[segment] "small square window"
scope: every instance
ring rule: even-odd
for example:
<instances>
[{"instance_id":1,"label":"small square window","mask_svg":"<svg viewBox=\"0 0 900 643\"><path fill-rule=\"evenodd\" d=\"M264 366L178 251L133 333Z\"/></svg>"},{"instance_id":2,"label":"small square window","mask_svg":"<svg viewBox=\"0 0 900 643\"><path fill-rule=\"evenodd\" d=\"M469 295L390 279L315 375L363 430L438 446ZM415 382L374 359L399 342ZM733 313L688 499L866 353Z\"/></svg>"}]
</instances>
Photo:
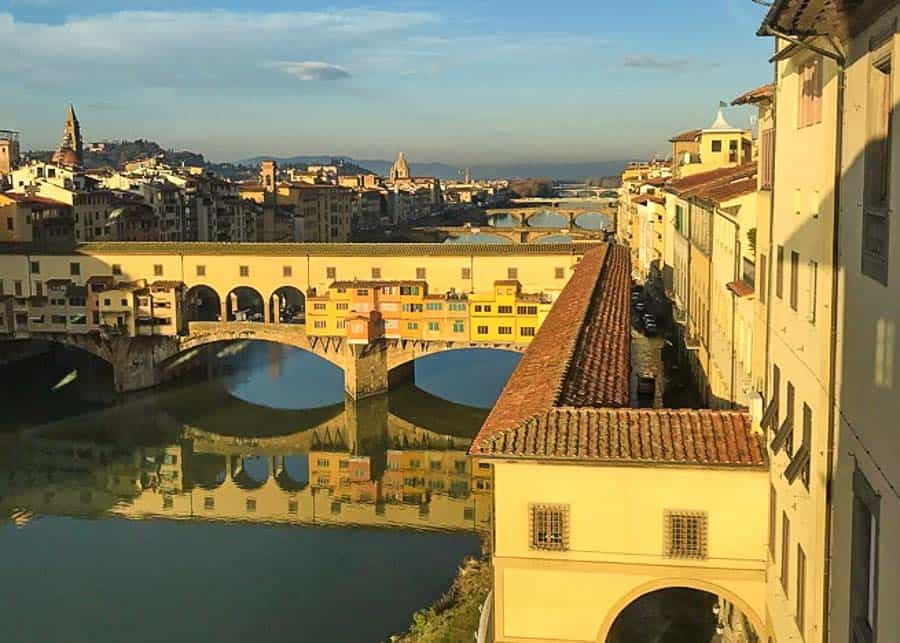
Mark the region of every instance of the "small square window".
<instances>
[{"instance_id":1,"label":"small square window","mask_svg":"<svg viewBox=\"0 0 900 643\"><path fill-rule=\"evenodd\" d=\"M569 506L560 504L530 504L529 509L530 515L529 524L530 548L534 550L549 550L564 551L569 549Z\"/></svg>"},{"instance_id":2,"label":"small square window","mask_svg":"<svg viewBox=\"0 0 900 643\"><path fill-rule=\"evenodd\" d=\"M330 266L326 268L326 278L329 279L336 279L336 267Z\"/></svg>"},{"instance_id":3,"label":"small square window","mask_svg":"<svg viewBox=\"0 0 900 643\"><path fill-rule=\"evenodd\" d=\"M31 261L30 264L30 270L32 274L36 274L40 273L40 262L38 261Z\"/></svg>"},{"instance_id":4,"label":"small square window","mask_svg":"<svg viewBox=\"0 0 900 643\"><path fill-rule=\"evenodd\" d=\"M461 269L461 277L463 280L467 280L471 279L471 269L466 267L465 267Z\"/></svg>"},{"instance_id":5,"label":"small square window","mask_svg":"<svg viewBox=\"0 0 900 643\"><path fill-rule=\"evenodd\" d=\"M173 506L173 500L172 496L167 494L163 496L163 509L171 509Z\"/></svg>"},{"instance_id":6,"label":"small square window","mask_svg":"<svg viewBox=\"0 0 900 643\"><path fill-rule=\"evenodd\" d=\"M75 276L81 275L80 270L80 263L76 262L71 262L70 265L70 275Z\"/></svg>"},{"instance_id":7,"label":"small square window","mask_svg":"<svg viewBox=\"0 0 900 643\"><path fill-rule=\"evenodd\" d=\"M163 276L163 265L161 264L154 264L153 268L154 276Z\"/></svg>"},{"instance_id":8,"label":"small square window","mask_svg":"<svg viewBox=\"0 0 900 643\"><path fill-rule=\"evenodd\" d=\"M112 264L112 274L118 276L122 274L121 264Z\"/></svg>"},{"instance_id":9,"label":"small square window","mask_svg":"<svg viewBox=\"0 0 900 643\"><path fill-rule=\"evenodd\" d=\"M509 267L507 270L507 275L508 279L518 279L518 272L517 268L513 267Z\"/></svg>"},{"instance_id":10,"label":"small square window","mask_svg":"<svg viewBox=\"0 0 900 643\"><path fill-rule=\"evenodd\" d=\"M565 271L564 267L556 267L554 273L555 271L555 278L558 279L563 279L565 276Z\"/></svg>"},{"instance_id":11,"label":"small square window","mask_svg":"<svg viewBox=\"0 0 900 643\"><path fill-rule=\"evenodd\" d=\"M283 266L283 271L282 269L283 277L292 277L292 267L290 266Z\"/></svg>"},{"instance_id":12,"label":"small square window","mask_svg":"<svg viewBox=\"0 0 900 643\"><path fill-rule=\"evenodd\" d=\"M241 277L249 277L249 266L247 266L243 265L239 267L239 273Z\"/></svg>"},{"instance_id":13,"label":"small square window","mask_svg":"<svg viewBox=\"0 0 900 643\"><path fill-rule=\"evenodd\" d=\"M204 500L204 506L205 510L214 510L215 506L215 501L214 497L208 496Z\"/></svg>"},{"instance_id":14,"label":"small square window","mask_svg":"<svg viewBox=\"0 0 900 643\"><path fill-rule=\"evenodd\" d=\"M299 505L297 500L289 500L288 505L288 513L293 514L297 514Z\"/></svg>"},{"instance_id":15,"label":"small square window","mask_svg":"<svg viewBox=\"0 0 900 643\"><path fill-rule=\"evenodd\" d=\"M722 150L722 141L720 140L713 140L711 143L711 151L714 152L721 152Z\"/></svg>"},{"instance_id":16,"label":"small square window","mask_svg":"<svg viewBox=\"0 0 900 643\"><path fill-rule=\"evenodd\" d=\"M196 276L200 276L201 277L206 275L206 266L204 265L197 265L196 268Z\"/></svg>"},{"instance_id":17,"label":"small square window","mask_svg":"<svg viewBox=\"0 0 900 643\"><path fill-rule=\"evenodd\" d=\"M426 278L426 268L422 267L418 267L417 269L416 267L416 279L421 280L427 279Z\"/></svg>"},{"instance_id":18,"label":"small square window","mask_svg":"<svg viewBox=\"0 0 900 643\"><path fill-rule=\"evenodd\" d=\"M374 279L380 279L381 277L381 269L378 267L372 267L371 270L371 278Z\"/></svg>"},{"instance_id":19,"label":"small square window","mask_svg":"<svg viewBox=\"0 0 900 643\"><path fill-rule=\"evenodd\" d=\"M246 510L249 512L255 512L256 510L256 500L252 498L248 498L246 501Z\"/></svg>"},{"instance_id":20,"label":"small square window","mask_svg":"<svg viewBox=\"0 0 900 643\"><path fill-rule=\"evenodd\" d=\"M664 514L664 530L665 556L672 558L707 559L707 526L708 520L706 512L682 511L674 511L666 510Z\"/></svg>"}]
</instances>

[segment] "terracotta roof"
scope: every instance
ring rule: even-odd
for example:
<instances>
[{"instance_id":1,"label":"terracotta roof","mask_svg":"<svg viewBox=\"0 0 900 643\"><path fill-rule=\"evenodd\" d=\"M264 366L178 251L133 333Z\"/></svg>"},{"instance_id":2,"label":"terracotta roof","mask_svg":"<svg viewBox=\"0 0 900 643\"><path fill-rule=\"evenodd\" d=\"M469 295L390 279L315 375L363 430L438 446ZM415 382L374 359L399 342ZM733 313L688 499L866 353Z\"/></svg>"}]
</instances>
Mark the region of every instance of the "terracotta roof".
<instances>
[{"instance_id":1,"label":"terracotta roof","mask_svg":"<svg viewBox=\"0 0 900 643\"><path fill-rule=\"evenodd\" d=\"M773 83L771 83L749 91L739 96L732 101L731 105L742 105L755 103L767 100L771 100L774 96L774 92L775 88Z\"/></svg>"},{"instance_id":2,"label":"terracotta roof","mask_svg":"<svg viewBox=\"0 0 900 643\"><path fill-rule=\"evenodd\" d=\"M726 180L723 180L698 188L693 195L720 204L735 198L756 192L757 188L757 169L755 163L744 167L742 171L734 174Z\"/></svg>"},{"instance_id":3,"label":"terracotta roof","mask_svg":"<svg viewBox=\"0 0 900 643\"><path fill-rule=\"evenodd\" d=\"M678 134L669 139L669 142L693 142L701 132L701 129L693 129Z\"/></svg>"},{"instance_id":4,"label":"terracotta roof","mask_svg":"<svg viewBox=\"0 0 900 643\"><path fill-rule=\"evenodd\" d=\"M7 192L2 195L7 197L18 203L21 203L27 205L38 205L50 207L69 207L68 204L40 196Z\"/></svg>"},{"instance_id":5,"label":"terracotta roof","mask_svg":"<svg viewBox=\"0 0 900 643\"><path fill-rule=\"evenodd\" d=\"M596 291L591 298L572 363L569 367L562 391L557 403L561 405L603 407L620 407L629 405L630 381L630 332L631 319L630 290L631 282L628 250L622 246L614 246L609 250Z\"/></svg>"},{"instance_id":6,"label":"terracotta roof","mask_svg":"<svg viewBox=\"0 0 900 643\"><path fill-rule=\"evenodd\" d=\"M766 465L765 447L762 436L751 432L751 420L747 413L739 411L644 409L591 409L560 407L532 416L512 429L495 433L482 440L481 453L558 460L587 460L599 462L762 467Z\"/></svg>"},{"instance_id":7,"label":"terracotta roof","mask_svg":"<svg viewBox=\"0 0 900 643\"><path fill-rule=\"evenodd\" d=\"M785 34L800 37L815 35L833 35L842 39L846 38L850 28L849 16L854 7L862 4L855 0L776 0L771 6L756 35L762 36L771 35L767 28L772 27Z\"/></svg>"},{"instance_id":8,"label":"terracotta roof","mask_svg":"<svg viewBox=\"0 0 900 643\"><path fill-rule=\"evenodd\" d=\"M494 433L512 428L534 415L544 412L554 406L564 385L564 380L577 346L582 323L586 316L609 250L609 246L603 245L586 253L561 293L505 386L470 448L471 453L479 455L481 442Z\"/></svg>"},{"instance_id":9,"label":"terracotta roof","mask_svg":"<svg viewBox=\"0 0 900 643\"><path fill-rule=\"evenodd\" d=\"M735 281L728 283L726 287L738 297L745 297L754 294L755 290L753 286L743 281Z\"/></svg>"}]
</instances>

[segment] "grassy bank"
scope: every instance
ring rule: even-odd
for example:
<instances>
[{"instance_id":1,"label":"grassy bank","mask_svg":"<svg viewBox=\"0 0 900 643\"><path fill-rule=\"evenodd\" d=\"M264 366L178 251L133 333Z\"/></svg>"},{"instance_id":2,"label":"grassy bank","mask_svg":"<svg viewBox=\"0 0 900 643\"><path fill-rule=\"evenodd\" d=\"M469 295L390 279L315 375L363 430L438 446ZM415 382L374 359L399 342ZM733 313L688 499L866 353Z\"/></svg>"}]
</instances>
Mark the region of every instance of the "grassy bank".
<instances>
[{"instance_id":1,"label":"grassy bank","mask_svg":"<svg viewBox=\"0 0 900 643\"><path fill-rule=\"evenodd\" d=\"M469 558L464 561L454 582L448 592L430 607L415 613L409 631L402 635L390 638L397 643L471 643L478 626L480 615L479 609L483 604L492 585L492 577L493 571L488 558L479 559Z\"/></svg>"}]
</instances>

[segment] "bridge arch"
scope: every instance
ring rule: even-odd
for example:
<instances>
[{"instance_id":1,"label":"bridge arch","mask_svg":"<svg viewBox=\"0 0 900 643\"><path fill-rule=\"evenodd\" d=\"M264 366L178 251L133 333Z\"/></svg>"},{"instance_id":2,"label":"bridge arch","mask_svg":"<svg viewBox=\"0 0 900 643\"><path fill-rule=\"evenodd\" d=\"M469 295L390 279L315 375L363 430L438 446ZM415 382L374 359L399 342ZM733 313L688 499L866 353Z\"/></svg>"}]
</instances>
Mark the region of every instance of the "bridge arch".
<instances>
[{"instance_id":1,"label":"bridge arch","mask_svg":"<svg viewBox=\"0 0 900 643\"><path fill-rule=\"evenodd\" d=\"M227 293L225 305L226 321L262 322L266 320L264 301L262 294L251 286L240 285L233 288Z\"/></svg>"},{"instance_id":2,"label":"bridge arch","mask_svg":"<svg viewBox=\"0 0 900 643\"><path fill-rule=\"evenodd\" d=\"M79 349L101 360L114 367L115 359L111 346L93 334L75 335L64 333L40 333L39 336L18 338L7 340L13 346L28 342L45 342L69 348Z\"/></svg>"},{"instance_id":3,"label":"bridge arch","mask_svg":"<svg viewBox=\"0 0 900 643\"><path fill-rule=\"evenodd\" d=\"M765 629L763 620L754 608L745 600L735 592L721 585L700 579L685 577L670 577L657 579L643 583L633 588L618 600L607 613L602 623L596 639L596 643L606 643L615 622L629 606L641 598L655 592L670 589L691 589L707 593L717 597L722 597L729 601L747 617L754 629L760 640L764 640Z\"/></svg>"},{"instance_id":4,"label":"bridge arch","mask_svg":"<svg viewBox=\"0 0 900 643\"><path fill-rule=\"evenodd\" d=\"M303 324L305 320L306 297L300 289L290 285L285 285L274 290L268 298L268 319L273 322Z\"/></svg>"},{"instance_id":5,"label":"bridge arch","mask_svg":"<svg viewBox=\"0 0 900 643\"><path fill-rule=\"evenodd\" d=\"M271 458L265 455L241 455L231 457L232 479L241 489L257 489L263 487L272 477L272 465Z\"/></svg>"},{"instance_id":6,"label":"bridge arch","mask_svg":"<svg viewBox=\"0 0 900 643\"><path fill-rule=\"evenodd\" d=\"M193 286L186 291L184 299L185 305L185 314L187 322L196 321L216 321L220 320L222 312L221 298L218 292L213 288L204 284L198 284Z\"/></svg>"},{"instance_id":7,"label":"bridge arch","mask_svg":"<svg viewBox=\"0 0 900 643\"><path fill-rule=\"evenodd\" d=\"M408 368L414 364L416 360L434 355L451 351L472 350L498 350L515 353L523 353L527 345L521 344L486 344L475 344L440 342L418 342L408 348L398 347L392 354L388 362L388 373Z\"/></svg>"}]
</instances>

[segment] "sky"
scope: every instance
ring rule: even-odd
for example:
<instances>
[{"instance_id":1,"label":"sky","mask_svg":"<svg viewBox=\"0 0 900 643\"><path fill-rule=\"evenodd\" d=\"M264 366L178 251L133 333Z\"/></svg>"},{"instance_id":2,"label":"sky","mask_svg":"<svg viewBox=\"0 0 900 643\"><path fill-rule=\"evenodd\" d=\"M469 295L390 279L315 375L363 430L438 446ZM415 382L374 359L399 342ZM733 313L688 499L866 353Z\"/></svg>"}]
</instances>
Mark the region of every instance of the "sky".
<instances>
[{"instance_id":1,"label":"sky","mask_svg":"<svg viewBox=\"0 0 900 643\"><path fill-rule=\"evenodd\" d=\"M363 159L393 158L401 148L410 160L456 163L578 162L643 158L667 151L667 139L676 132L712 123L719 103L771 80L771 40L754 36L765 9L751 0L578 0L553 2L526 0L400 0L363 4L348 0L324 3L291 0L1 0L0 11L0 129L20 130L24 149L49 149L58 146L67 104L74 102L86 140L146 138L167 147L196 151L217 162L261 155L335 154ZM750 126L751 110L730 108L726 113L734 126Z\"/></svg>"}]
</instances>

